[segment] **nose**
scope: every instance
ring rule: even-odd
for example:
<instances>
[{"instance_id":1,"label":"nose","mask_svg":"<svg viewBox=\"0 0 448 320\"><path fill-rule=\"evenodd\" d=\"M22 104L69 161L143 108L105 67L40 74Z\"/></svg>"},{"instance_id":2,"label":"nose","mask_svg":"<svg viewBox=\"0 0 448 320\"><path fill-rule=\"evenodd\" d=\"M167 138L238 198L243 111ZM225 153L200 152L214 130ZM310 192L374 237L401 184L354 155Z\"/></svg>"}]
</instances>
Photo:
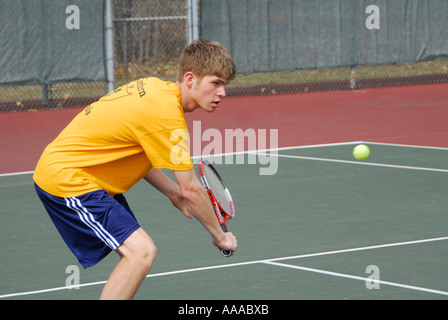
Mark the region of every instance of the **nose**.
<instances>
[{"instance_id":1,"label":"nose","mask_svg":"<svg viewBox=\"0 0 448 320\"><path fill-rule=\"evenodd\" d=\"M226 96L226 91L224 86L222 86L218 91L218 96L221 98Z\"/></svg>"}]
</instances>

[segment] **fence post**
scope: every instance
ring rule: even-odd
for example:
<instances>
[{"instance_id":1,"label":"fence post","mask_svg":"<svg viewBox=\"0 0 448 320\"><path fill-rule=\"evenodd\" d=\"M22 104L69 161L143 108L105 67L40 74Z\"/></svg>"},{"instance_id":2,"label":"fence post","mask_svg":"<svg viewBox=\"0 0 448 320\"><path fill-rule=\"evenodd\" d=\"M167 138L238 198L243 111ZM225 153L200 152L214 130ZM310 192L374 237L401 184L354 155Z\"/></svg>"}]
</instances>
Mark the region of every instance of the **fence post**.
<instances>
[{"instance_id":1,"label":"fence post","mask_svg":"<svg viewBox=\"0 0 448 320\"><path fill-rule=\"evenodd\" d=\"M112 9L112 4L111 0L106 0L105 5L105 49L106 71L106 89L107 93L114 90L114 62L113 39L113 32Z\"/></svg>"},{"instance_id":2,"label":"fence post","mask_svg":"<svg viewBox=\"0 0 448 320\"><path fill-rule=\"evenodd\" d=\"M43 83L42 86L42 104L46 106L50 105L49 104L50 96L50 85Z\"/></svg>"},{"instance_id":3,"label":"fence post","mask_svg":"<svg viewBox=\"0 0 448 320\"><path fill-rule=\"evenodd\" d=\"M192 43L194 41L198 40L199 36L199 28L198 13L198 9L197 0L186 0L187 4L187 34L188 44Z\"/></svg>"},{"instance_id":4,"label":"fence post","mask_svg":"<svg viewBox=\"0 0 448 320\"><path fill-rule=\"evenodd\" d=\"M356 81L356 66L351 66L350 69L350 89L355 89L357 88Z\"/></svg>"}]
</instances>

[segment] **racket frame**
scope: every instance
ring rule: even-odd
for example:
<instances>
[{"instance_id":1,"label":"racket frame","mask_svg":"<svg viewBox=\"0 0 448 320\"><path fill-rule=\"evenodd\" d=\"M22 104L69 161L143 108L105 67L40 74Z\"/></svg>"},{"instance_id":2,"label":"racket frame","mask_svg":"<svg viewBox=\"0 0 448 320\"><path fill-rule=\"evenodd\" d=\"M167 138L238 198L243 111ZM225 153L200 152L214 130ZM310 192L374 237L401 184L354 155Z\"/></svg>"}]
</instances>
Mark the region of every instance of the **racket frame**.
<instances>
[{"instance_id":1,"label":"racket frame","mask_svg":"<svg viewBox=\"0 0 448 320\"><path fill-rule=\"evenodd\" d=\"M233 200L229 191L225 183L220 175L214 167L214 166L207 161L203 159L198 164L198 169L201 181L206 190L212 204L216 216L221 227L224 232L228 232L227 227L227 221L235 216L235 208ZM224 191L229 201L229 210L226 211L222 206L213 193L207 180L207 178L204 169L204 165L210 168L216 176L224 188ZM229 250L221 249L221 254L226 257L228 257L233 253Z\"/></svg>"}]
</instances>

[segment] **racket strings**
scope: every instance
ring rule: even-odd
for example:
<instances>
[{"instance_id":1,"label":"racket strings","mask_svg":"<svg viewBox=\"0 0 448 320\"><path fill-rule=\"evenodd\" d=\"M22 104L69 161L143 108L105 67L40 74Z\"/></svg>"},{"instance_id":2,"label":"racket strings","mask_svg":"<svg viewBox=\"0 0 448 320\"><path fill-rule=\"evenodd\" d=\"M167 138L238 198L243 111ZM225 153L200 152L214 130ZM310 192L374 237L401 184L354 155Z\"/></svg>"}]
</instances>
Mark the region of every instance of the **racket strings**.
<instances>
[{"instance_id":1,"label":"racket strings","mask_svg":"<svg viewBox=\"0 0 448 320\"><path fill-rule=\"evenodd\" d=\"M204 173L205 175L210 188L217 201L219 202L223 209L227 211L227 210L231 209L231 203L232 201L228 194L227 188L225 187L219 178L212 169L211 170L208 166L204 166Z\"/></svg>"}]
</instances>

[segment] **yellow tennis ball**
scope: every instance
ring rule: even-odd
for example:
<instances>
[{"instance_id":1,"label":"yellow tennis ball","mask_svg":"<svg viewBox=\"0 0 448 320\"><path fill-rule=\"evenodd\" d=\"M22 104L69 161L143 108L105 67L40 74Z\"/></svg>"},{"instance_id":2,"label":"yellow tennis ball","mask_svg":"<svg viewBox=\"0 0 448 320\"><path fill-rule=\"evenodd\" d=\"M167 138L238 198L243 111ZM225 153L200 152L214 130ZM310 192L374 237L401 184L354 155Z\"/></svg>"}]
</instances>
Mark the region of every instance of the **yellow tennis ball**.
<instances>
[{"instance_id":1,"label":"yellow tennis ball","mask_svg":"<svg viewBox=\"0 0 448 320\"><path fill-rule=\"evenodd\" d=\"M361 145L357 145L353 150L353 155L355 159L360 160L364 160L368 158L370 154L370 150L368 146L363 144L359 144Z\"/></svg>"}]
</instances>

